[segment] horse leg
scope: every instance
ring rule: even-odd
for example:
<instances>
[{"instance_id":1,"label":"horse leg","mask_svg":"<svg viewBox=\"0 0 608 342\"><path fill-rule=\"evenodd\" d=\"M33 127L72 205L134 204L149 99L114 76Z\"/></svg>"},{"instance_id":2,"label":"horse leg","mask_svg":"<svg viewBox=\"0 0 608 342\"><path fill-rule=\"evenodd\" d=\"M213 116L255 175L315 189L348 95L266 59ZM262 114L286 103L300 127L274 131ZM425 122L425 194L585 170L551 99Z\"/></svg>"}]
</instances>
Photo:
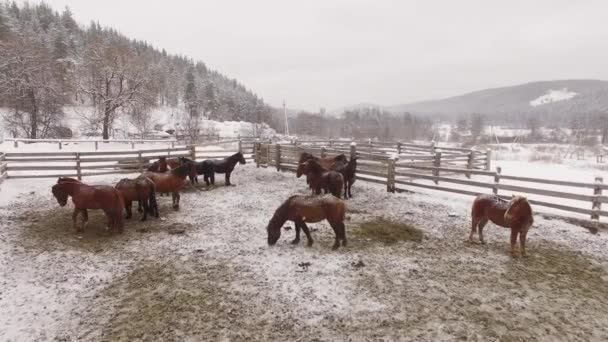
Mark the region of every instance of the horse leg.
<instances>
[{"instance_id":1,"label":"horse leg","mask_svg":"<svg viewBox=\"0 0 608 342\"><path fill-rule=\"evenodd\" d=\"M84 231L88 223L88 211L86 209L82 209L83 219L82 227L80 231Z\"/></svg>"},{"instance_id":2,"label":"horse leg","mask_svg":"<svg viewBox=\"0 0 608 342\"><path fill-rule=\"evenodd\" d=\"M76 208L75 208L72 215L73 224L73 228L77 231L75 232L79 232L81 231L77 225L78 214L79 214L81 210Z\"/></svg>"},{"instance_id":3,"label":"horse leg","mask_svg":"<svg viewBox=\"0 0 608 342\"><path fill-rule=\"evenodd\" d=\"M480 242L481 244L485 244L485 241L483 235L483 230L485 226L488 222L488 219L486 218L480 221L478 225L478 230Z\"/></svg>"},{"instance_id":4,"label":"horse leg","mask_svg":"<svg viewBox=\"0 0 608 342\"><path fill-rule=\"evenodd\" d=\"M511 228L510 242L511 250L510 252L512 257L516 257L515 247L516 245L517 237L519 233L519 230L514 228Z\"/></svg>"},{"instance_id":5,"label":"horse leg","mask_svg":"<svg viewBox=\"0 0 608 342\"><path fill-rule=\"evenodd\" d=\"M178 210L179 208L179 193L177 192L173 192L172 195L173 204L173 208L174 210Z\"/></svg>"},{"instance_id":6,"label":"horse leg","mask_svg":"<svg viewBox=\"0 0 608 342\"><path fill-rule=\"evenodd\" d=\"M290 243L294 244L294 245L299 243L300 239L300 233L301 227L299 221L296 221L294 222L295 226L296 236L294 240Z\"/></svg>"},{"instance_id":7,"label":"horse leg","mask_svg":"<svg viewBox=\"0 0 608 342\"><path fill-rule=\"evenodd\" d=\"M341 235L340 227L334 222L330 222L329 221L330 225L334 231L335 235L335 241L333 247L332 245L332 250L336 250L340 245Z\"/></svg>"},{"instance_id":8,"label":"horse leg","mask_svg":"<svg viewBox=\"0 0 608 342\"><path fill-rule=\"evenodd\" d=\"M304 232L307 238L307 246L310 247L313 245L313 240L311 236L310 231L305 222L301 222L300 224L302 229Z\"/></svg>"},{"instance_id":9,"label":"horse leg","mask_svg":"<svg viewBox=\"0 0 608 342\"><path fill-rule=\"evenodd\" d=\"M126 219L130 219L132 216L132 202L130 201L125 201L125 207L126 215Z\"/></svg>"},{"instance_id":10,"label":"horse leg","mask_svg":"<svg viewBox=\"0 0 608 342\"><path fill-rule=\"evenodd\" d=\"M349 180L348 183L348 192L349 198L352 198L351 188L352 188L353 181L351 180Z\"/></svg>"},{"instance_id":11,"label":"horse leg","mask_svg":"<svg viewBox=\"0 0 608 342\"><path fill-rule=\"evenodd\" d=\"M343 190L344 194L344 199L348 199L349 198L348 195L348 191L347 193L348 187L348 182L344 182Z\"/></svg>"},{"instance_id":12,"label":"horse leg","mask_svg":"<svg viewBox=\"0 0 608 342\"><path fill-rule=\"evenodd\" d=\"M342 242L342 246L345 247L347 246L347 241L345 233L345 226L343 222L341 221L337 221L333 223L330 222L330 224L333 228L334 224L336 227L335 231L339 232L339 238Z\"/></svg>"},{"instance_id":13,"label":"horse leg","mask_svg":"<svg viewBox=\"0 0 608 342\"><path fill-rule=\"evenodd\" d=\"M226 186L230 186L231 185L230 182L230 172L226 172L225 177L225 184Z\"/></svg>"},{"instance_id":14,"label":"horse leg","mask_svg":"<svg viewBox=\"0 0 608 342\"><path fill-rule=\"evenodd\" d=\"M214 185L215 179L215 172L213 172L212 174L211 172L210 179L211 185Z\"/></svg>"},{"instance_id":15,"label":"horse leg","mask_svg":"<svg viewBox=\"0 0 608 342\"><path fill-rule=\"evenodd\" d=\"M142 205L142 201L143 203L143 216L141 219L142 223L144 221L146 221L149 210L149 204L147 199L144 199L139 201L139 205Z\"/></svg>"},{"instance_id":16,"label":"horse leg","mask_svg":"<svg viewBox=\"0 0 608 342\"><path fill-rule=\"evenodd\" d=\"M526 257L526 242L527 230L521 230L519 234L520 248L520 250L522 257Z\"/></svg>"},{"instance_id":17,"label":"horse leg","mask_svg":"<svg viewBox=\"0 0 608 342\"><path fill-rule=\"evenodd\" d=\"M470 233L468 241L470 242L474 242L473 239L474 234L477 232L477 226L481 220L482 219L473 214L472 217L472 224Z\"/></svg>"}]
</instances>

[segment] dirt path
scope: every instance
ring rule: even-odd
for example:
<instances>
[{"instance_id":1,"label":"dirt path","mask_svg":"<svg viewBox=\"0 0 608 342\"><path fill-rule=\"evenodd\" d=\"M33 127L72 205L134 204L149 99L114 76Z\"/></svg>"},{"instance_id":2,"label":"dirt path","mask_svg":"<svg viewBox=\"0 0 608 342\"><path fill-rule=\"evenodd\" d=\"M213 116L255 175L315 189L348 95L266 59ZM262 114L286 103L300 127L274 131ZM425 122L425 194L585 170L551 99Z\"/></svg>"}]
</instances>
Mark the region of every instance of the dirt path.
<instances>
[{"instance_id":1,"label":"dirt path","mask_svg":"<svg viewBox=\"0 0 608 342\"><path fill-rule=\"evenodd\" d=\"M488 246L466 244L469 202L434 196L386 193L381 187L357 182L353 189L355 199L348 202L348 248L332 252L333 233L326 224L314 224L314 247L290 245L294 230L285 230L277 246L267 247L265 227L275 208L294 192L306 193L303 180L289 174L247 166L234 171L234 187L219 186L209 191L196 190L183 193L180 213L171 212L167 196L160 199L163 220L129 223L125 234L115 236L103 230L104 218L98 214L90 215L89 230L81 236L71 231L70 208L59 208L46 190L26 194L0 210L0 340L24 340L106 341L126 340L373 340L381 338L395 340L600 340L608 340L608 258L606 234L594 235L562 222L539 219L529 237L529 259L511 259L508 255L508 231L490 225L487 229ZM184 234L168 234L176 230L184 230Z\"/></svg>"}]
</instances>

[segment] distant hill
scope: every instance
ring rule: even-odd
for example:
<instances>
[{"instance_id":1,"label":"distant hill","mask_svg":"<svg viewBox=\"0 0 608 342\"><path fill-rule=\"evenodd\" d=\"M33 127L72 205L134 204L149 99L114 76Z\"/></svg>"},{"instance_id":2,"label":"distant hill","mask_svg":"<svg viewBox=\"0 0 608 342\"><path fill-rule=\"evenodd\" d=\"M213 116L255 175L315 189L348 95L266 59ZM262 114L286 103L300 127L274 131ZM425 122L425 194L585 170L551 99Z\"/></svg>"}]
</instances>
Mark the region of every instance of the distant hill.
<instances>
[{"instance_id":1,"label":"distant hill","mask_svg":"<svg viewBox=\"0 0 608 342\"><path fill-rule=\"evenodd\" d=\"M397 113L408 112L420 114L463 114L474 113L489 114L512 113L523 114L532 113L569 115L599 111L608 111L608 81L596 80L558 80L554 81L547 81L533 82L520 85L482 90L448 98L384 107L384 109Z\"/></svg>"}]
</instances>

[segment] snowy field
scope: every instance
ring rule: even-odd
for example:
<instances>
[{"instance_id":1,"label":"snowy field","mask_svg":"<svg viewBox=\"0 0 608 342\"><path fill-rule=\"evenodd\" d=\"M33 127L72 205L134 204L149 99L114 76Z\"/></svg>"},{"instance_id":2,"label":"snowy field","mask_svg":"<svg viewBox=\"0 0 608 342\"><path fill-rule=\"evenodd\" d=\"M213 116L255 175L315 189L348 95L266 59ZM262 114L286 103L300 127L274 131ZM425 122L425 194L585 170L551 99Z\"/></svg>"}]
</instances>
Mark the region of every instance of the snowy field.
<instances>
[{"instance_id":1,"label":"snowy field","mask_svg":"<svg viewBox=\"0 0 608 342\"><path fill-rule=\"evenodd\" d=\"M104 231L105 220L99 213L91 214L87 232L78 235L71 229L71 208L59 208L49 189L54 180L9 180L1 185L0 207L0 340L69 340L76 341L151 340L375 340L379 339L420 340L608 340L608 272L607 234L591 235L579 227L538 217L529 235L528 259L512 259L508 253L508 230L489 225L486 229L487 246L465 243L469 228L469 199L445 199L438 194L388 194L384 188L359 181L353 187L354 200L348 201L347 225L348 247L332 252L333 233L327 223L313 224L314 247L290 245L294 229L284 230L277 246L267 246L265 226L276 208L291 194L308 192L303 179L250 165L238 165L231 179L237 186L224 187L221 180L214 189L189 189L182 194L180 212L171 211L169 197L159 197L162 219L128 223L123 235L114 235ZM379 218L419 229L423 238L389 242L367 230ZM113 183L121 177L85 178L90 183ZM170 234L183 229L184 234Z\"/></svg>"}]
</instances>

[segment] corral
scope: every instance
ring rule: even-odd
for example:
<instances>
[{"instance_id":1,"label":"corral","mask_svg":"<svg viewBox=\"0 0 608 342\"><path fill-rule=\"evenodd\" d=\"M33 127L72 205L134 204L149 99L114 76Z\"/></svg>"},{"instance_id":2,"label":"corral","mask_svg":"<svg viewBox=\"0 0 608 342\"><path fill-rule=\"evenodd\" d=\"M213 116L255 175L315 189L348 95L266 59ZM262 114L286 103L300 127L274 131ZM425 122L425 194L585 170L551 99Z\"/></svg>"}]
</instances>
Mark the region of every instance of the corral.
<instances>
[{"instance_id":1,"label":"corral","mask_svg":"<svg viewBox=\"0 0 608 342\"><path fill-rule=\"evenodd\" d=\"M326 223L313 224L314 247L292 246L293 229L285 231L277 246L267 247L265 227L277 206L292 193L309 193L304 180L289 173L250 164L237 167L232 178L236 186L224 187L221 181L215 188L186 189L180 212L171 211L169 198L159 197L162 219L144 222L130 221L121 236L104 231L105 219L98 213L92 213L87 231L80 236L71 229L70 208L59 208L48 189L55 179L10 179L2 185L0 207L0 243L2 282L0 305L2 339L79 340L221 340L320 340L371 339L442 340L466 339L481 340L566 339L601 340L608 338L608 297L604 296L608 278L607 235L593 235L571 224L538 216L529 236L529 259L512 259L508 254L508 230L492 226L487 229L488 246L464 243L469 227L469 202L446 192L427 194L386 192L386 184L358 181L353 188L354 199L347 201L348 248L332 251L333 233ZM85 177L87 183L115 183L122 175L102 175Z\"/></svg>"}]
</instances>

